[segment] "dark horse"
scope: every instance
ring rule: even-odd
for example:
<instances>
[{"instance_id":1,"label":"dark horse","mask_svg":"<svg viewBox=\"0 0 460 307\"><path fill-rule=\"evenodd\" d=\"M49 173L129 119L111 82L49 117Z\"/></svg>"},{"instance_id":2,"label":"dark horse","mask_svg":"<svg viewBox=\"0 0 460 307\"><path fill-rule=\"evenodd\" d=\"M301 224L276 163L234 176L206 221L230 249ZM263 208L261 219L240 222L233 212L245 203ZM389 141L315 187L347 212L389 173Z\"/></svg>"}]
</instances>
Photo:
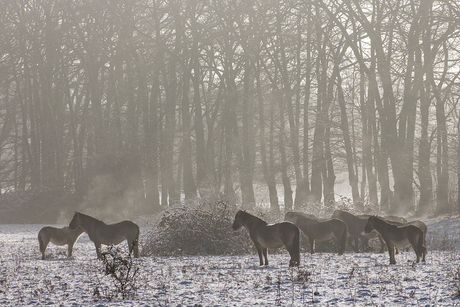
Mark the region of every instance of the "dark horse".
<instances>
[{"instance_id":1,"label":"dark horse","mask_svg":"<svg viewBox=\"0 0 460 307\"><path fill-rule=\"evenodd\" d=\"M366 234L363 233L368 220L369 216L357 216L342 210L335 210L331 218L341 219L348 227L348 232L352 240L350 240L350 244L355 252L359 252L359 238L362 241L363 251L370 249L368 243L370 239L377 238L378 234L375 232L373 232ZM351 241L354 241L354 247L351 243ZM382 248L384 247L382 244ZM383 250L380 251L383 252Z\"/></svg>"},{"instance_id":2,"label":"dark horse","mask_svg":"<svg viewBox=\"0 0 460 307\"><path fill-rule=\"evenodd\" d=\"M38 234L38 238L40 251L42 255L42 260L45 260L45 251L49 243L50 242L56 245L60 246L68 244L68 257L72 256L73 245L84 231L81 227L77 227L76 229L72 230L68 227L58 228L47 226L41 229Z\"/></svg>"},{"instance_id":3,"label":"dark horse","mask_svg":"<svg viewBox=\"0 0 460 307\"><path fill-rule=\"evenodd\" d=\"M300 246L299 248L300 233L299 229L293 224L289 222L284 222L271 225L261 219L246 212L241 210L237 212L232 228L236 231L243 226L246 228L249 233L251 239L254 243L258 252L260 261L260 265L264 265L263 256L265 259L265 265L268 265L267 248L277 248L285 246L291 257L289 264L290 267L299 266L300 262Z\"/></svg>"},{"instance_id":4,"label":"dark horse","mask_svg":"<svg viewBox=\"0 0 460 307\"><path fill-rule=\"evenodd\" d=\"M410 221L409 222L406 220L398 220L394 219L388 220L387 216L386 218L385 216L385 221L386 221L397 226L404 226L413 225L419 227L422 231L424 235L424 246L426 246L426 237L428 229L427 225L423 222L418 220ZM425 255L423 257L423 261L426 261L424 260ZM396 253L398 253L398 250L396 250Z\"/></svg>"},{"instance_id":5,"label":"dark horse","mask_svg":"<svg viewBox=\"0 0 460 307\"><path fill-rule=\"evenodd\" d=\"M346 249L348 227L341 219L317 219L316 217L298 212L287 212L285 215L285 220L289 221L295 224L309 240L312 254L315 253L315 240L323 241L324 240L329 240L333 235L339 243L338 255L343 255Z\"/></svg>"},{"instance_id":6,"label":"dark horse","mask_svg":"<svg viewBox=\"0 0 460 307\"><path fill-rule=\"evenodd\" d=\"M368 233L375 230L381 235L387 246L390 258L390 264L396 264L395 257L395 248L403 248L411 245L416 254L417 258L416 262L418 263L421 257L423 257L422 261L425 262L426 247L424 243L425 238L424 233L419 227L414 225L398 226L390 223L376 216L370 216L368 222L365 228L365 232Z\"/></svg>"},{"instance_id":7,"label":"dark horse","mask_svg":"<svg viewBox=\"0 0 460 307\"><path fill-rule=\"evenodd\" d=\"M139 226L131 221L124 221L117 223L108 225L101 221L82 213L76 212L69 226L70 229L74 229L80 226L88 235L90 239L95 245L98 259L101 259L101 244L108 245L116 245L127 239L130 253L134 251L134 257L138 259L139 255L138 243L140 233Z\"/></svg>"},{"instance_id":8,"label":"dark horse","mask_svg":"<svg viewBox=\"0 0 460 307\"><path fill-rule=\"evenodd\" d=\"M381 218L385 220L385 221L400 226L402 226L403 223L407 223L407 220L403 217L402 217L391 215L387 216ZM375 238L375 233L371 233L370 232L369 237L365 236L362 237L363 242L362 243L363 247L363 251L369 251L370 249L369 244L369 240L373 238ZM380 234L376 233L380 243L380 253L384 253L386 245L383 239ZM359 218L365 221L366 225L368 220L371 215L363 214L365 215L358 215Z\"/></svg>"}]
</instances>

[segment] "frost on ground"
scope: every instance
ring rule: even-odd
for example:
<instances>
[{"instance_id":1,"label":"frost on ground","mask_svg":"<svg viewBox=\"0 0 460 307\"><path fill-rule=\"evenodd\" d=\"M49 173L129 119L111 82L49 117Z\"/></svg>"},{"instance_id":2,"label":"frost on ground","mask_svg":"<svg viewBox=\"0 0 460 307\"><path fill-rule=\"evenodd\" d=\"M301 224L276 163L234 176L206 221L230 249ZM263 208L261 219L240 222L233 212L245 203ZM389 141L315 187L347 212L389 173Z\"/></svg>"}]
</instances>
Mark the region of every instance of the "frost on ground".
<instances>
[{"instance_id":1,"label":"frost on ground","mask_svg":"<svg viewBox=\"0 0 460 307\"><path fill-rule=\"evenodd\" d=\"M60 247L50 244L47 250L48 259L42 262L38 247L37 234L42 225L0 225L0 306L200 306L267 306L271 305L292 306L316 305L323 306L449 306L460 305L460 300L456 296L460 291L459 271L460 267L460 257L454 245L442 244L439 250L429 250L426 263L414 264L415 255L412 250L396 256L397 265L389 265L388 254L347 252L343 257L332 253L319 253L312 255L306 252L301 254L301 266L297 268L288 268L289 255L283 250L279 253L269 252L270 266L259 267L256 252L247 255L163 257L148 256L133 260L133 265L139 269L136 281L137 288L134 297L123 301L115 289L113 278L104 274L104 269L101 261L97 261L94 246L85 233L75 244L73 258L66 258L66 246ZM437 229L438 241L450 236L442 231L459 222L455 218L445 222L435 221L432 228ZM120 244L126 255L127 249L126 244Z\"/></svg>"}]
</instances>

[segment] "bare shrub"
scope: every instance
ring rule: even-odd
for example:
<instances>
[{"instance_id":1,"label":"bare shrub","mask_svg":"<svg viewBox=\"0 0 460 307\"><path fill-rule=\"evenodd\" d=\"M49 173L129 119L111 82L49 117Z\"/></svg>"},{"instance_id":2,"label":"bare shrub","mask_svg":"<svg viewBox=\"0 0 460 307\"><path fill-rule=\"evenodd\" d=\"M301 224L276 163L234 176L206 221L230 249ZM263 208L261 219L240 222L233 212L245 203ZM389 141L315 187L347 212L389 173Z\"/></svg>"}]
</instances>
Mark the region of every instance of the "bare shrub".
<instances>
[{"instance_id":1,"label":"bare shrub","mask_svg":"<svg viewBox=\"0 0 460 307\"><path fill-rule=\"evenodd\" d=\"M146 256L156 255L161 256L201 255L206 254L211 255L234 254L248 253L254 249L246 232L234 232L232 227L235 211L226 203L219 201L218 202L194 203L190 203L178 206L172 207L157 215L152 228L145 237L142 250L142 254Z\"/></svg>"},{"instance_id":2,"label":"bare shrub","mask_svg":"<svg viewBox=\"0 0 460 307\"><path fill-rule=\"evenodd\" d=\"M122 256L122 251L114 246L110 246L108 251L102 253L102 270L106 276L110 276L112 280L114 288L112 291L105 288L100 282L95 288L93 292L93 298L96 302L100 299L107 299L110 301L116 299L120 295L123 300L128 299L133 299L138 291L137 281L139 276L139 269L133 260L131 254L127 256Z\"/></svg>"}]
</instances>

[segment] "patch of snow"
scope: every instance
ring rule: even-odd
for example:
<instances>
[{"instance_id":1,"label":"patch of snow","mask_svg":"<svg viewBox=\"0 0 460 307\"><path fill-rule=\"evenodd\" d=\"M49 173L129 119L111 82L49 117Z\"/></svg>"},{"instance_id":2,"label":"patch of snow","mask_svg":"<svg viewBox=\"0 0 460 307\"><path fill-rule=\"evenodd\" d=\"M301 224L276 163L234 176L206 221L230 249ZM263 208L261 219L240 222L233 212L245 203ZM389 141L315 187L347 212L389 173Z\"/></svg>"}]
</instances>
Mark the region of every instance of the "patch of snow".
<instances>
[{"instance_id":1,"label":"patch of snow","mask_svg":"<svg viewBox=\"0 0 460 307\"><path fill-rule=\"evenodd\" d=\"M396 256L397 265L389 265L388 253L361 253L347 252L342 257L332 253L302 254L300 268L288 268L289 257L287 253L273 253L269 250L269 266L260 267L257 252L247 255L227 256L143 257L134 260L134 265L140 269L137 282L138 289L134 299L124 300L113 295L114 287L111 277L104 275L102 261L97 260L94 246L85 233L74 246L73 257L66 258L67 247L49 244L46 253L49 258L43 262L38 247L37 233L43 225L0 225L0 306L200 306L302 306L313 304L320 306L366 306L451 306L460 304L460 299L455 296L459 291L460 256L455 246L441 250L431 250L429 245L425 263L414 264L415 256L414 251L403 252ZM448 238L458 238L460 219L427 221L429 232L442 233ZM126 243L119 246L127 253ZM64 225L52 225L59 228ZM115 298L110 300L103 297Z\"/></svg>"}]
</instances>

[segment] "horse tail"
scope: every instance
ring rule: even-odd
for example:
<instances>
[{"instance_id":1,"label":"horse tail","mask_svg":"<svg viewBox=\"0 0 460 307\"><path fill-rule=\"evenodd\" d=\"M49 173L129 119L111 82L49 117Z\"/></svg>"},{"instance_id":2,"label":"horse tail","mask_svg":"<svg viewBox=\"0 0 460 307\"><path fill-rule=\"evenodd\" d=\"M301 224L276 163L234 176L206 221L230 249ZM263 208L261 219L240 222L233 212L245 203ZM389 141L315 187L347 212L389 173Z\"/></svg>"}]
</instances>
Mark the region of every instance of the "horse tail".
<instances>
[{"instance_id":1,"label":"horse tail","mask_svg":"<svg viewBox=\"0 0 460 307\"><path fill-rule=\"evenodd\" d=\"M139 243L140 229L138 225L136 223L137 229L136 227L136 232L132 248L134 252L134 256L135 258L139 258Z\"/></svg>"},{"instance_id":2,"label":"horse tail","mask_svg":"<svg viewBox=\"0 0 460 307\"><path fill-rule=\"evenodd\" d=\"M342 234L339 245L340 245L339 250L339 255L341 255L345 253L347 244L348 228L348 227L343 221L342 223L343 225Z\"/></svg>"},{"instance_id":3,"label":"horse tail","mask_svg":"<svg viewBox=\"0 0 460 307\"><path fill-rule=\"evenodd\" d=\"M41 230L38 234L38 238L40 251L42 253L44 253L45 249L44 243L43 240Z\"/></svg>"},{"instance_id":4,"label":"horse tail","mask_svg":"<svg viewBox=\"0 0 460 307\"><path fill-rule=\"evenodd\" d=\"M45 251L47 246L49 242L49 240L45 242L43 237L44 233L43 229L41 229L38 234L38 238L40 251L42 255L42 260L45 260Z\"/></svg>"},{"instance_id":5,"label":"horse tail","mask_svg":"<svg viewBox=\"0 0 460 307\"><path fill-rule=\"evenodd\" d=\"M294 225L295 227L295 229L293 241L293 252L296 258L297 264L295 265L299 266L300 264L300 231L298 227Z\"/></svg>"},{"instance_id":6,"label":"horse tail","mask_svg":"<svg viewBox=\"0 0 460 307\"><path fill-rule=\"evenodd\" d=\"M425 233L418 227L417 227L420 231L419 230L420 234L418 240L418 248L420 252L421 255L425 255L427 253L427 249L425 245Z\"/></svg>"}]
</instances>

